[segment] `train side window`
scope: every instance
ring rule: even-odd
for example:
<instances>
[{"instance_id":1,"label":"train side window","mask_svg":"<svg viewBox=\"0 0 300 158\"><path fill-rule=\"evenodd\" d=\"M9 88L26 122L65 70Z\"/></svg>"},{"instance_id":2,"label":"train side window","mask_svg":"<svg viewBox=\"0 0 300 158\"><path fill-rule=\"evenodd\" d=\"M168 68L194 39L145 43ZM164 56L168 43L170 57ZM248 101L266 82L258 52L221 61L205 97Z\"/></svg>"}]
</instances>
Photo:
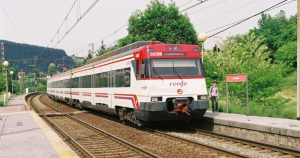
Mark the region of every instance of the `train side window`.
<instances>
[{"instance_id":1,"label":"train side window","mask_svg":"<svg viewBox=\"0 0 300 158\"><path fill-rule=\"evenodd\" d=\"M71 81L71 88L79 88L79 79L77 76L76 78L72 78Z\"/></svg>"},{"instance_id":2,"label":"train side window","mask_svg":"<svg viewBox=\"0 0 300 158\"><path fill-rule=\"evenodd\" d=\"M78 88L84 88L84 80L83 75L82 77L78 77L79 79L79 84Z\"/></svg>"},{"instance_id":3,"label":"train side window","mask_svg":"<svg viewBox=\"0 0 300 158\"><path fill-rule=\"evenodd\" d=\"M91 88L91 75L86 75L88 76L83 76L83 88Z\"/></svg>"},{"instance_id":4,"label":"train side window","mask_svg":"<svg viewBox=\"0 0 300 158\"><path fill-rule=\"evenodd\" d=\"M126 68L124 69L124 73L123 77L124 83L123 87L130 87L131 76L131 72L130 68Z\"/></svg>"},{"instance_id":5,"label":"train side window","mask_svg":"<svg viewBox=\"0 0 300 158\"><path fill-rule=\"evenodd\" d=\"M100 72L99 74L95 74L94 77L94 81L93 85L95 88L99 88L100 86L101 81L100 83L101 79L100 81Z\"/></svg>"},{"instance_id":6,"label":"train side window","mask_svg":"<svg viewBox=\"0 0 300 158\"><path fill-rule=\"evenodd\" d=\"M99 87L108 87L108 72L104 72L100 74L100 84L101 86Z\"/></svg>"},{"instance_id":7,"label":"train side window","mask_svg":"<svg viewBox=\"0 0 300 158\"><path fill-rule=\"evenodd\" d=\"M123 87L124 82L123 84L124 81L123 78L124 77L124 73L123 69L118 69L120 70L115 70L115 87Z\"/></svg>"},{"instance_id":8,"label":"train side window","mask_svg":"<svg viewBox=\"0 0 300 158\"><path fill-rule=\"evenodd\" d=\"M115 70L115 87L130 87L130 77L131 71L130 73L130 68L127 68L123 69Z\"/></svg>"},{"instance_id":9,"label":"train side window","mask_svg":"<svg viewBox=\"0 0 300 158\"><path fill-rule=\"evenodd\" d=\"M133 74L134 73L136 78L138 79L138 65L139 61L133 61L135 60L131 61L132 66L133 70Z\"/></svg>"}]
</instances>

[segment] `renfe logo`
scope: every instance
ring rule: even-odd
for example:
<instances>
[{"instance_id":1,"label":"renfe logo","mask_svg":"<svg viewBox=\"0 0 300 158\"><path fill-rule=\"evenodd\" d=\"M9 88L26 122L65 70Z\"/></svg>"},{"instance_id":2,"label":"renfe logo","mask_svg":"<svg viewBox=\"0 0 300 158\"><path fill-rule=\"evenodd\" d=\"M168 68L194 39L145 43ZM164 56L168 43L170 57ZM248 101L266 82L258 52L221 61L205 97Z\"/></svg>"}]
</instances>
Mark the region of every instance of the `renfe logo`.
<instances>
[{"instance_id":1,"label":"renfe logo","mask_svg":"<svg viewBox=\"0 0 300 158\"><path fill-rule=\"evenodd\" d=\"M180 82L172 82L168 85L177 87L178 86L183 87L187 85L187 82L182 81Z\"/></svg>"}]
</instances>

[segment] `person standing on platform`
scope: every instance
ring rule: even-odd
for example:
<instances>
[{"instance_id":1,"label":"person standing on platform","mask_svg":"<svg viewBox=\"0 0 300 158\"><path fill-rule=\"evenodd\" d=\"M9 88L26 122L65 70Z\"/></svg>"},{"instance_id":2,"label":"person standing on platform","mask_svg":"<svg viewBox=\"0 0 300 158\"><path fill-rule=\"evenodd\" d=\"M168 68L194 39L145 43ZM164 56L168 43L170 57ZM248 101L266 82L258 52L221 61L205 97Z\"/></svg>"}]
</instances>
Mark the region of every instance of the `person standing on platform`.
<instances>
[{"instance_id":1,"label":"person standing on platform","mask_svg":"<svg viewBox=\"0 0 300 158\"><path fill-rule=\"evenodd\" d=\"M210 88L210 93L209 93L212 103L212 111L214 112L218 112L218 89L217 85L216 80L214 80L212 86Z\"/></svg>"}]
</instances>

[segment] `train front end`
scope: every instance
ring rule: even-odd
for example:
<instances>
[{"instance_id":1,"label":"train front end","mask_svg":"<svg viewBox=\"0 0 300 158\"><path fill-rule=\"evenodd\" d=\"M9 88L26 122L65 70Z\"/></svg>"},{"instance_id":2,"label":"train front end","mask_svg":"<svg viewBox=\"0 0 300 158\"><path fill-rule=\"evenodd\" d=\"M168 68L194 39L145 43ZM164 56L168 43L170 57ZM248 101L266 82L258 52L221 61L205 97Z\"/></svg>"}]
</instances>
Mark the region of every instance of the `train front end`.
<instances>
[{"instance_id":1,"label":"train front end","mask_svg":"<svg viewBox=\"0 0 300 158\"><path fill-rule=\"evenodd\" d=\"M193 120L202 118L208 107L208 101L206 85L204 74L204 69L201 57L200 48L196 45L172 44L153 44L134 52L135 62L135 71L137 78L137 88L140 104L140 109L135 109L135 114L138 119L146 122L176 120Z\"/></svg>"}]
</instances>

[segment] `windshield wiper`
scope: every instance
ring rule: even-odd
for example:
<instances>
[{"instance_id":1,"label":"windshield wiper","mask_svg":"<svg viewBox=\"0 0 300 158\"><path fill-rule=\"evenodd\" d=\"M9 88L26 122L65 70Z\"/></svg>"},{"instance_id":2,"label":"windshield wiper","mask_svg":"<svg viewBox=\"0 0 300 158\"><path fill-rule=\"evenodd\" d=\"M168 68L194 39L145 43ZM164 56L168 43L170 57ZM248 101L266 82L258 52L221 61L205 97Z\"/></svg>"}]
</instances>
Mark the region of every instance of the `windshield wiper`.
<instances>
[{"instance_id":1,"label":"windshield wiper","mask_svg":"<svg viewBox=\"0 0 300 158\"><path fill-rule=\"evenodd\" d=\"M151 60L152 69L155 75L156 75L162 80L164 79L159 75L154 67L153 61Z\"/></svg>"},{"instance_id":2,"label":"windshield wiper","mask_svg":"<svg viewBox=\"0 0 300 158\"><path fill-rule=\"evenodd\" d=\"M173 70L180 79L182 80L182 76L181 78L180 73L179 75L174 66L174 59L173 61Z\"/></svg>"}]
</instances>

